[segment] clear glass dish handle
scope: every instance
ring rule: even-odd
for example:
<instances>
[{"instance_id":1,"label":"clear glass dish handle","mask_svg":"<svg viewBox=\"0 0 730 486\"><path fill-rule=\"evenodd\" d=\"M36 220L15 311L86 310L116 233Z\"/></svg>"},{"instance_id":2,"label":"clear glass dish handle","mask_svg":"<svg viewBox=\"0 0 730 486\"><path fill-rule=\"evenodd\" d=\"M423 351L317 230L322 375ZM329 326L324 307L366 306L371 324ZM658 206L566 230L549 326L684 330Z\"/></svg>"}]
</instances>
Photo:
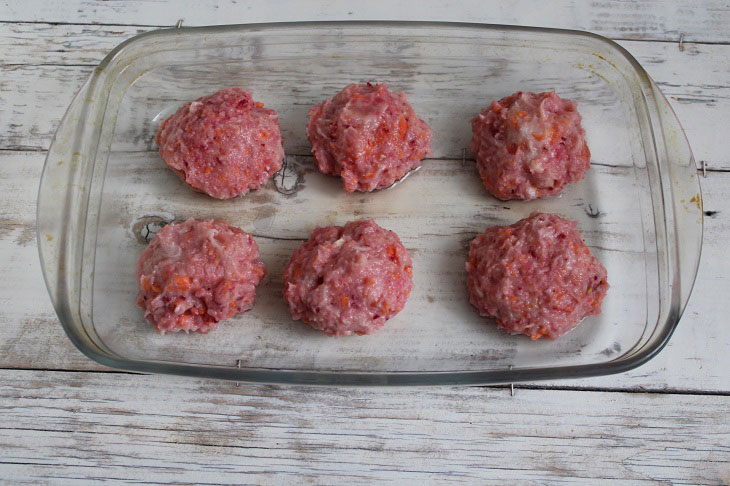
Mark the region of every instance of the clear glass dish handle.
<instances>
[{"instance_id":1,"label":"clear glass dish handle","mask_svg":"<svg viewBox=\"0 0 730 486\"><path fill-rule=\"evenodd\" d=\"M652 79L652 87L657 104L662 127L668 160L667 168L672 186L673 200L671 201L674 215L676 242L679 257L677 262L679 278L680 315L684 310L688 301L697 275L700 259L703 234L703 212L700 179L694 157L683 129L669 102Z\"/></svg>"},{"instance_id":2,"label":"clear glass dish handle","mask_svg":"<svg viewBox=\"0 0 730 486\"><path fill-rule=\"evenodd\" d=\"M81 88L68 108L57 129L48 151L40 182L37 207L37 238L42 271L53 304L61 320L66 323L78 322L78 306L69 306L67 302L78 302L79 268L78 264L82 249L73 242L81 240L73 237L72 232L81 231L85 222L85 207L88 194L83 184L83 175L90 170L90 143L84 140L83 132L94 126L94 121L87 116L88 107L92 104L89 99L96 76L92 75Z\"/></svg>"}]
</instances>

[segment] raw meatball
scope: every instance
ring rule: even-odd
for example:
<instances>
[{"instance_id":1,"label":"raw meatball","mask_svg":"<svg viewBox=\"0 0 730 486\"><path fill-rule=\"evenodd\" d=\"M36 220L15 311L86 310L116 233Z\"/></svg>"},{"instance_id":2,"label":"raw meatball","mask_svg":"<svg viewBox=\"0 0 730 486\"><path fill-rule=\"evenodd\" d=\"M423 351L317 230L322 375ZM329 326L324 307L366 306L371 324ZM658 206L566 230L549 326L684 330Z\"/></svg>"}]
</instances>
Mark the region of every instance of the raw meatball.
<instances>
[{"instance_id":1,"label":"raw meatball","mask_svg":"<svg viewBox=\"0 0 730 486\"><path fill-rule=\"evenodd\" d=\"M216 328L218 322L238 313L252 308L255 297L255 288L265 276L265 264L259 259L258 246L250 234L220 221L191 219L181 224L170 224L161 229L140 256L136 269L137 280L140 289L136 303L145 310L145 317L160 333L181 331L206 333Z\"/></svg>"},{"instance_id":2,"label":"raw meatball","mask_svg":"<svg viewBox=\"0 0 730 486\"><path fill-rule=\"evenodd\" d=\"M240 88L229 88L185 104L173 115L162 122L155 138L161 157L166 164L192 188L218 199L227 199L261 187L281 167L284 153L277 113L273 110L265 108L262 103L254 102L250 93Z\"/></svg>"},{"instance_id":3,"label":"raw meatball","mask_svg":"<svg viewBox=\"0 0 730 486\"><path fill-rule=\"evenodd\" d=\"M401 311L412 288L412 262L410 256L395 233L381 228L372 219L347 223L344 227L334 226L316 229L305 243L294 252L284 272L285 298L293 318L304 322L329 335L361 335L371 333L382 327L386 321Z\"/></svg>"},{"instance_id":4,"label":"raw meatball","mask_svg":"<svg viewBox=\"0 0 730 486\"><path fill-rule=\"evenodd\" d=\"M543 337L555 339L572 329L586 316L600 314L602 301L608 289L606 269L590 252L576 229L576 223L551 214L534 213L510 226L497 226L489 228L471 242L468 261L466 267L468 273L467 282L471 302L483 316L494 317L500 327L512 334L524 334L536 339Z\"/></svg>"},{"instance_id":5,"label":"raw meatball","mask_svg":"<svg viewBox=\"0 0 730 486\"><path fill-rule=\"evenodd\" d=\"M350 84L336 95L332 100L327 100L311 109L307 133L319 170L326 174L342 176L345 190L352 192L356 190L366 192L390 186L412 169L419 166L421 159L431 152L431 129L425 122L418 118L404 93L395 94L389 91L385 83L373 85L369 83L365 85Z\"/></svg>"},{"instance_id":6,"label":"raw meatball","mask_svg":"<svg viewBox=\"0 0 730 486\"><path fill-rule=\"evenodd\" d=\"M494 196L501 200L518 199L535 199L560 193L567 184L581 180L590 166L590 152L585 140L580 116L573 101L561 98L554 92L536 93L519 92L494 102L471 121L473 133L471 148L476 157L478 170L485 186Z\"/></svg>"}]
</instances>

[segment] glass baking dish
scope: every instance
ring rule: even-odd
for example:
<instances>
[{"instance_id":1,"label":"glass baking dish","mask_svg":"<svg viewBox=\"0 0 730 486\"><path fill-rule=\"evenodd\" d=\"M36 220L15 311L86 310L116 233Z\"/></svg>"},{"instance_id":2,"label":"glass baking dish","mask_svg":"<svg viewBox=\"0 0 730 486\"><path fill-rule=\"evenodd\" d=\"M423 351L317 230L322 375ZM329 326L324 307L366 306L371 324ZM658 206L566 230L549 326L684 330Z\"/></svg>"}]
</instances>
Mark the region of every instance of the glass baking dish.
<instances>
[{"instance_id":1,"label":"glass baking dish","mask_svg":"<svg viewBox=\"0 0 730 486\"><path fill-rule=\"evenodd\" d=\"M702 239L701 195L695 164L683 131L662 93L630 54L610 40L584 32L491 25L419 22L308 22L172 29L146 33L122 43L105 58L76 96L56 133L44 167L38 203L38 238L42 267L52 302L69 337L82 352L102 364L125 370L221 378L245 382L373 385L487 384L594 376L626 371L650 360L667 343L686 305L696 275ZM600 316L587 318L578 328L554 342L507 335L468 304L464 265L469 241L489 225L513 223L536 209L576 220L587 244L608 269L610 288ZM404 310L373 335L332 339L290 318L283 300L281 274L290 254L314 228L368 217L397 232L413 256L415 287ZM192 218L219 218L254 234L268 271L252 310L236 316L208 335L156 334L136 305L135 261L151 235L168 221ZM467 146L471 135L469 120L486 105L517 90L553 90L578 102L593 159L587 178L557 197L529 202L501 202L486 194ZM242 86L279 113L286 153L285 166L264 188L245 196L222 202L190 190L159 160L153 141L157 125L182 103L229 86ZM403 183L370 194L344 192L338 179L321 175L314 168L305 131L308 109L351 82L386 81L391 89L407 93L417 113L433 127L433 155Z\"/></svg>"}]
</instances>

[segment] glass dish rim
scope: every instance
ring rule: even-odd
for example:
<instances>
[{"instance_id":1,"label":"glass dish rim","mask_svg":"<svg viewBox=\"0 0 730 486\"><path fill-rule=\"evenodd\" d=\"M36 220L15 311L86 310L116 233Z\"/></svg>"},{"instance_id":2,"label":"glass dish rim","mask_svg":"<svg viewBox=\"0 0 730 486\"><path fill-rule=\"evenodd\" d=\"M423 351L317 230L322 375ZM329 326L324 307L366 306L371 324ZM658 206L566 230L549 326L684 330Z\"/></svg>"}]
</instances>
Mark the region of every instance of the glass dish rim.
<instances>
[{"instance_id":1,"label":"glass dish rim","mask_svg":"<svg viewBox=\"0 0 730 486\"><path fill-rule=\"evenodd\" d=\"M437 385L479 385L600 376L626 372L642 365L654 358L667 344L678 324L686 304L676 296L671 297L665 322L660 324L658 336L651 344L628 356L624 355L607 362L535 368L505 369L481 371L360 372L273 370L151 361L125 358L103 350L88 337L84 337L70 321L74 318L55 300L47 269L50 262L44 257L40 223L37 224L36 235L44 280L60 321L68 337L83 354L102 365L122 370L146 373L158 373L207 378L225 379L240 382L274 384L349 385L367 386L378 385L410 386ZM153 37L165 38L183 33L197 35L243 31L304 27L341 28L361 26L412 27L470 28L497 31L528 32L588 38L604 44L627 60L640 80L642 90L651 90L655 85L645 70L629 52L616 42L597 34L578 30L465 22L421 21L344 20L334 21L279 22L167 28L140 33L120 43L102 60L81 88L69 107L69 112L92 81L99 78L116 58L132 45ZM36 220L40 221L44 182L52 151L49 147L40 183ZM694 268L694 275L689 285L689 293L697 276L697 268ZM670 257L678 257L679 250L673 246ZM65 114L59 125L57 134L67 121ZM666 161L658 159L657 166L663 166ZM662 202L666 214L667 201ZM700 234L704 231L701 221ZM56 140L55 135L51 147Z\"/></svg>"}]
</instances>

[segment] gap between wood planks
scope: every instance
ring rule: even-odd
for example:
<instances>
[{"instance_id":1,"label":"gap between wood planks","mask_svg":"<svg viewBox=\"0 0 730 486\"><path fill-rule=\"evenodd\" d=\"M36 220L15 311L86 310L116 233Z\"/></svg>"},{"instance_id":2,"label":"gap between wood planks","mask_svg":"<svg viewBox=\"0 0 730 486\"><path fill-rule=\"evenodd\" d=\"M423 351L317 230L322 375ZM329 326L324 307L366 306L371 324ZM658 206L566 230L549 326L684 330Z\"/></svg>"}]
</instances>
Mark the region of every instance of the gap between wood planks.
<instances>
[{"instance_id":1,"label":"gap between wood planks","mask_svg":"<svg viewBox=\"0 0 730 486\"><path fill-rule=\"evenodd\" d=\"M542 385L532 384L469 385L465 385L465 387L514 390L515 397L521 390L579 391L584 392L607 393L648 394L703 396L713 396L730 397L730 392L697 390L688 389L684 390L640 387L633 388L629 387L595 387L568 385ZM44 368L12 367L0 367L0 371L20 371L77 374L99 374L120 375L153 376L149 374L113 369L103 370L84 370ZM240 384L252 386L270 386L264 383L250 383L202 378L202 380L210 382L228 382L237 388ZM298 387L305 387L315 389L330 388L362 388L358 387L317 385L312 386L302 385L291 385ZM445 388L462 387L461 385L443 385L436 388ZM402 386L396 388L430 388L432 387L416 386L412 387ZM388 388L390 387L366 386L365 388ZM281 384L271 384L275 386L288 386Z\"/></svg>"}]
</instances>

